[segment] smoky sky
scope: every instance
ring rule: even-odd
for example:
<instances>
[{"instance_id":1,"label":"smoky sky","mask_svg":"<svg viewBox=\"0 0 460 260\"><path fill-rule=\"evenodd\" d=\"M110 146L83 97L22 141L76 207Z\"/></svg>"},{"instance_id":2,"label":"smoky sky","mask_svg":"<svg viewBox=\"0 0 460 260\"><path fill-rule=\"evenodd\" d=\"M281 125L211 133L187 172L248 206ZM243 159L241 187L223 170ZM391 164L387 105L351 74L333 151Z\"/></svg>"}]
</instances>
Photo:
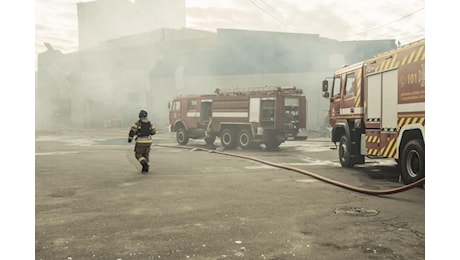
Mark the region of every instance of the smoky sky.
<instances>
[{"instance_id":1,"label":"smoky sky","mask_svg":"<svg viewBox=\"0 0 460 260\"><path fill-rule=\"evenodd\" d=\"M425 23L424 0L399 1L395 0L388 1L380 0L376 1L356 0L352 1L322 0L307 1L297 0L229 0L225 1L197 0L192 1L186 0L186 27L201 30L214 31L218 28L238 29L318 34L324 37L340 40L370 40L394 38L406 43L424 37L425 29ZM76 9L76 0L36 0L35 39L36 53L46 50L42 42L48 42L64 53L68 53L78 50L78 29Z\"/></svg>"}]
</instances>

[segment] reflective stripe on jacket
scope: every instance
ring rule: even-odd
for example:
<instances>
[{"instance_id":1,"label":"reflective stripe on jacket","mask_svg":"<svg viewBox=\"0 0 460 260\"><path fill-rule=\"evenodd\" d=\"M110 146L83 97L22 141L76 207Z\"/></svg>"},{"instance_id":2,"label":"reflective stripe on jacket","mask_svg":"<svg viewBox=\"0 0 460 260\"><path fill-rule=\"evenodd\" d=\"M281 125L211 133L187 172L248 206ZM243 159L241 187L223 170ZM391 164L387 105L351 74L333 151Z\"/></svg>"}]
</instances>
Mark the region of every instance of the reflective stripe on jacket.
<instances>
[{"instance_id":1,"label":"reflective stripe on jacket","mask_svg":"<svg viewBox=\"0 0 460 260\"><path fill-rule=\"evenodd\" d=\"M152 142L152 137L150 136L145 136L143 137L137 137L136 139L136 143L142 143L151 144Z\"/></svg>"}]
</instances>

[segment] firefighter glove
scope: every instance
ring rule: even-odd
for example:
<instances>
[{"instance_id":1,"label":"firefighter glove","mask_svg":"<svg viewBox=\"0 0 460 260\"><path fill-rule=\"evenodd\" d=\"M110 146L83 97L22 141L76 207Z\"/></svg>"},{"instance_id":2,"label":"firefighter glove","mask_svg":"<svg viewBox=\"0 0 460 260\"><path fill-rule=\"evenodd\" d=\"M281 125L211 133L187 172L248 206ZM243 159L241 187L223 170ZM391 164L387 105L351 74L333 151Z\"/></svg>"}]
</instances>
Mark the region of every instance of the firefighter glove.
<instances>
[{"instance_id":1,"label":"firefighter glove","mask_svg":"<svg viewBox=\"0 0 460 260\"><path fill-rule=\"evenodd\" d=\"M128 138L128 142L131 143L132 142L132 138Z\"/></svg>"}]
</instances>

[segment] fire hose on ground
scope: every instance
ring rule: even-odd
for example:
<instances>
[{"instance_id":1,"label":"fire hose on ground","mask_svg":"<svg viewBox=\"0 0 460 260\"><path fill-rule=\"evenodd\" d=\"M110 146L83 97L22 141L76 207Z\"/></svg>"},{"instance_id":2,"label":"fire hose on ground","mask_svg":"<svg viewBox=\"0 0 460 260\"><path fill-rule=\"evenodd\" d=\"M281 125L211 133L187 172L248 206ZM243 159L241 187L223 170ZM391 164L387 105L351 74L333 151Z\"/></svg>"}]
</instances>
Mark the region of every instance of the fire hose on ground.
<instances>
[{"instance_id":1,"label":"fire hose on ground","mask_svg":"<svg viewBox=\"0 0 460 260\"><path fill-rule=\"evenodd\" d=\"M406 191L419 186L424 183L425 177L410 184L405 185L401 187L391 189L381 190L373 190L365 189L343 183L330 179L308 171L293 167L279 164L271 162L254 157L219 151L209 149L199 148L193 148L180 146L161 145L157 144L153 146L172 148L176 148L187 149L195 151L202 151L240 158L254 161L271 166L292 171L306 175L327 183L349 190L364 194L380 196L378 195L386 195L393 194L401 192Z\"/></svg>"}]
</instances>

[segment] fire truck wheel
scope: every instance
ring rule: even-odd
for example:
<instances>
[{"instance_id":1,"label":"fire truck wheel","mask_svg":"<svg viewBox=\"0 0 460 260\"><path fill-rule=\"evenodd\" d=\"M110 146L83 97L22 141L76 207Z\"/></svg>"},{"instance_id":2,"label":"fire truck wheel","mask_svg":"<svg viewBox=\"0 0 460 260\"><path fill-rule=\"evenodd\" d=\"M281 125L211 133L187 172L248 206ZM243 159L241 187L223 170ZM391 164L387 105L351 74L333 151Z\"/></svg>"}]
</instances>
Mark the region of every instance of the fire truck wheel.
<instances>
[{"instance_id":1,"label":"fire truck wheel","mask_svg":"<svg viewBox=\"0 0 460 260\"><path fill-rule=\"evenodd\" d=\"M405 184L409 184L414 182L424 177L425 175L425 154L422 140L416 139L417 140L412 140L407 143L404 148L402 155L402 159L400 164L401 170L402 179Z\"/></svg>"},{"instance_id":2,"label":"fire truck wheel","mask_svg":"<svg viewBox=\"0 0 460 260\"><path fill-rule=\"evenodd\" d=\"M186 145L188 143L189 137L187 133L184 128L179 128L176 133L176 139L179 145Z\"/></svg>"},{"instance_id":3,"label":"fire truck wheel","mask_svg":"<svg viewBox=\"0 0 460 260\"><path fill-rule=\"evenodd\" d=\"M223 130L220 135L221 143L225 148L235 148L236 144L236 138L234 133L231 129L227 128Z\"/></svg>"},{"instance_id":4,"label":"fire truck wheel","mask_svg":"<svg viewBox=\"0 0 460 260\"><path fill-rule=\"evenodd\" d=\"M241 129L238 135L238 146L239 146L244 149L249 148L250 148L251 144L252 137L251 132L247 129Z\"/></svg>"},{"instance_id":5,"label":"fire truck wheel","mask_svg":"<svg viewBox=\"0 0 460 260\"><path fill-rule=\"evenodd\" d=\"M339 153L340 162L342 166L343 167L352 168L354 165L355 164L351 156L350 149L350 143L346 135L344 135L340 138Z\"/></svg>"}]
</instances>

